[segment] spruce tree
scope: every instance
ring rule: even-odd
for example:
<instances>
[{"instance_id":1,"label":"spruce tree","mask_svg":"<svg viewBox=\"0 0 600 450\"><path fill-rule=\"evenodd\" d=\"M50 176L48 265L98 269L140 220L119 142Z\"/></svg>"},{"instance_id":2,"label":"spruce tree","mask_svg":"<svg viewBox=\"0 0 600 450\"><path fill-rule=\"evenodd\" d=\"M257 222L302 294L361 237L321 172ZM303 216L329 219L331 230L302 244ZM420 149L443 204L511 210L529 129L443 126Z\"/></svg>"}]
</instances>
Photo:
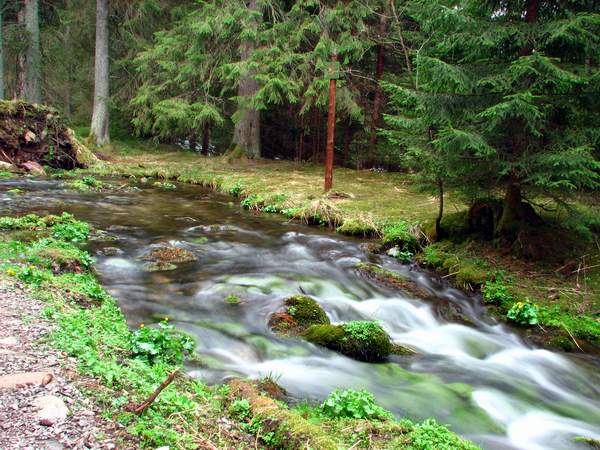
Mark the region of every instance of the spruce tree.
<instances>
[{"instance_id":1,"label":"spruce tree","mask_svg":"<svg viewBox=\"0 0 600 450\"><path fill-rule=\"evenodd\" d=\"M465 192L487 194L503 191L502 211L495 225L495 234L509 241L515 240L520 232L539 219L528 201L540 193L556 198L577 190L600 188L600 165L592 153L600 146L598 94L600 90L600 56L597 51L600 40L600 5L596 2L505 1L411 1L410 13L420 28L424 43L410 55L415 72L413 79L386 85L397 113L386 117L393 129L387 136L405 148L408 155L422 164L433 179L454 183Z\"/></svg>"}]
</instances>

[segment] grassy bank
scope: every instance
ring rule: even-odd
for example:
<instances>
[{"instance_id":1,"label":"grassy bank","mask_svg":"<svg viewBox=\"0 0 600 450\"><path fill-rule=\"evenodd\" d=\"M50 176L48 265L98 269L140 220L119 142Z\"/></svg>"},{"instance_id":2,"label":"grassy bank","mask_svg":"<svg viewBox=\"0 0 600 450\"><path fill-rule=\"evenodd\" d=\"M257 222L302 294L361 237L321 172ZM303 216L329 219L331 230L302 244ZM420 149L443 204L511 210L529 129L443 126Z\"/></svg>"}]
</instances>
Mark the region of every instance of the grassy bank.
<instances>
[{"instance_id":1,"label":"grassy bank","mask_svg":"<svg viewBox=\"0 0 600 450\"><path fill-rule=\"evenodd\" d=\"M420 230L429 228L438 210L435 198L419 190L412 175L336 169L334 181L335 195L322 196L322 166L284 161L244 161L212 157L208 158L167 146L158 146L138 141L117 142L105 152L109 159L91 168L95 174L135 177L152 177L202 185L240 198L243 206L265 213L280 213L290 218L333 228L340 233L380 237L385 248L400 244L398 257L408 261L416 251L419 262L436 270L446 279L459 287L476 292L499 288L505 295L485 298L496 317L522 327L539 344L571 351L596 351L600 344L600 250L598 236L589 231L589 225L599 226L600 206L589 198L576 205L583 213L575 219L543 212L550 223L559 223L568 239L560 245L551 232L547 234L548 246L562 252L572 243L571 257L566 268L559 263L544 261L530 262L502 253L490 243L464 236L455 217L463 217L466 206L450 194L446 199L446 222L454 238L431 244Z\"/></svg>"},{"instance_id":2,"label":"grassy bank","mask_svg":"<svg viewBox=\"0 0 600 450\"><path fill-rule=\"evenodd\" d=\"M461 439L432 419L418 425L408 420L395 421L390 413L376 405L369 392L335 391L322 405L291 407L285 403L285 393L270 379L254 382L238 380L229 384L209 387L184 375L181 368L185 357L193 357L193 340L169 326L167 317L158 324L141 326L133 331L129 328L116 302L100 285L93 272L94 259L83 249L89 237L102 238L87 225L68 214L57 216L0 217L0 275L26 286L34 297L46 302L45 315L57 326L48 339L50 345L67 353L78 361L81 373L94 378L96 383L86 382L87 393L99 403L106 416L127 426L129 432L138 438L142 448L154 448L165 445L175 448L383 448L400 448L412 450L441 449L477 449L475 445ZM174 373L174 379L147 408L140 412L140 408L159 385Z\"/></svg>"}]
</instances>

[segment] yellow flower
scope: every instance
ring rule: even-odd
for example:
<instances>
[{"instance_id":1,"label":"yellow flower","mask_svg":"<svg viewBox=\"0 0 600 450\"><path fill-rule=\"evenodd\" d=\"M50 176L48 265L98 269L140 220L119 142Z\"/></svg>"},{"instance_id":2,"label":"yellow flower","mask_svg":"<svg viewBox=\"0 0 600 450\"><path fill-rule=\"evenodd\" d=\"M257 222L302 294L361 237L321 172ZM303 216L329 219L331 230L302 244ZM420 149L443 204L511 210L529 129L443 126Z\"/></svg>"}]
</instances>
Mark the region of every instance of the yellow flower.
<instances>
[{"instance_id":1,"label":"yellow flower","mask_svg":"<svg viewBox=\"0 0 600 450\"><path fill-rule=\"evenodd\" d=\"M16 275L16 272L12 269L10 268L6 270L6 273L10 276L12 277Z\"/></svg>"},{"instance_id":2,"label":"yellow flower","mask_svg":"<svg viewBox=\"0 0 600 450\"><path fill-rule=\"evenodd\" d=\"M164 320L164 321L168 321L169 319L169 317L165 317Z\"/></svg>"},{"instance_id":3,"label":"yellow flower","mask_svg":"<svg viewBox=\"0 0 600 450\"><path fill-rule=\"evenodd\" d=\"M139 327L142 328L144 328L145 324L144 326L144 323L141 323Z\"/></svg>"},{"instance_id":4,"label":"yellow flower","mask_svg":"<svg viewBox=\"0 0 600 450\"><path fill-rule=\"evenodd\" d=\"M34 265L30 265L27 267L31 270L35 269L35 266Z\"/></svg>"}]
</instances>

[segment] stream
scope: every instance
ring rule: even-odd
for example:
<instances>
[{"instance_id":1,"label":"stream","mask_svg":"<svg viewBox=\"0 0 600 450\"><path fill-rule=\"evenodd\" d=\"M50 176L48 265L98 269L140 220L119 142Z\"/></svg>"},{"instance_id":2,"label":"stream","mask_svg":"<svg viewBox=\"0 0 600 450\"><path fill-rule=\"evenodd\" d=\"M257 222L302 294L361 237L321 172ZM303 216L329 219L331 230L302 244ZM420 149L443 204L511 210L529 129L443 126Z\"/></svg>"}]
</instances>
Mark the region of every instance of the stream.
<instances>
[{"instance_id":1,"label":"stream","mask_svg":"<svg viewBox=\"0 0 600 450\"><path fill-rule=\"evenodd\" d=\"M372 390L379 403L397 415L420 421L430 416L486 449L523 449L532 450L589 448L572 440L578 435L600 440L600 372L597 360L527 346L516 331L487 317L482 306L474 299L437 281L431 274L405 266L388 257L369 254L361 250L361 240L344 237L313 227L288 222L280 216L245 211L228 197L196 186L179 185L175 191L164 191L140 183L135 190L124 188L101 193L83 193L67 189L62 180L22 179L0 181L0 213L4 215L28 212L42 214L68 212L117 238L113 241L92 241L87 248L95 255L102 283L118 301L131 327L168 317L174 325L196 337L201 363L187 365L188 373L212 384L236 376L256 378L271 376L294 397L319 401L337 387ZM405 344L417 350L417 356L393 356L386 364L372 364L359 362L300 340L279 338L267 329L268 316L281 308L285 297L303 292L313 297L323 306L333 323L365 319L379 321L395 342ZM427 301L374 284L360 276L353 267L363 260L406 274L439 299L439 303L461 311L474 324L470 326L446 321L434 301ZM140 257L161 243L184 248L196 254L197 261L180 265L173 271L145 272ZM228 294L238 295L243 303L234 306L223 301ZM127 183L123 180L110 180L116 187ZM6 192L15 188L25 191L20 194Z\"/></svg>"}]
</instances>

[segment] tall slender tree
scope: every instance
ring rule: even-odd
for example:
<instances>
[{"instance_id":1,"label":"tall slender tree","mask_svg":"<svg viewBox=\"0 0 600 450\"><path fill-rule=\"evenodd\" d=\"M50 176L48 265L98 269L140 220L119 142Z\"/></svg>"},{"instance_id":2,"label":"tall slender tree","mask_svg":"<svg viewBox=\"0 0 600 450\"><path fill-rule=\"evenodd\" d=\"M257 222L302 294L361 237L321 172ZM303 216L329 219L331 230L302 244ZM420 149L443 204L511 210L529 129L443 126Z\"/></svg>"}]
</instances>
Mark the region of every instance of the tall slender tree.
<instances>
[{"instance_id":1,"label":"tall slender tree","mask_svg":"<svg viewBox=\"0 0 600 450\"><path fill-rule=\"evenodd\" d=\"M261 157L260 138L260 113L256 107L252 104L253 98L259 90L259 83L255 80L253 71L246 69L245 73L240 77L238 88L238 110L235 117L235 128L233 137L232 146L238 148L244 152L246 156L252 159ZM249 29L245 31L246 36L241 44L240 51L240 58L242 62L249 60L252 52L256 45L256 34L251 32L253 28L255 32L260 27L261 15L258 9L256 0L248 0L247 6L250 17L250 25Z\"/></svg>"},{"instance_id":2,"label":"tall slender tree","mask_svg":"<svg viewBox=\"0 0 600 450\"><path fill-rule=\"evenodd\" d=\"M0 0L0 99L4 99L5 93L4 68L4 54L3 33L3 18L4 6L5 0Z\"/></svg>"},{"instance_id":3,"label":"tall slender tree","mask_svg":"<svg viewBox=\"0 0 600 450\"><path fill-rule=\"evenodd\" d=\"M93 112L91 126L91 136L96 145L100 146L109 143L109 111L108 107L109 97L109 41L108 18L108 0L96 0L96 26L95 61L94 93L93 108Z\"/></svg>"},{"instance_id":4,"label":"tall slender tree","mask_svg":"<svg viewBox=\"0 0 600 450\"><path fill-rule=\"evenodd\" d=\"M41 64L40 41L39 10L39 0L25 0L24 7L24 19L29 41L28 43L25 64L25 97L28 102L33 103L41 103Z\"/></svg>"}]
</instances>

